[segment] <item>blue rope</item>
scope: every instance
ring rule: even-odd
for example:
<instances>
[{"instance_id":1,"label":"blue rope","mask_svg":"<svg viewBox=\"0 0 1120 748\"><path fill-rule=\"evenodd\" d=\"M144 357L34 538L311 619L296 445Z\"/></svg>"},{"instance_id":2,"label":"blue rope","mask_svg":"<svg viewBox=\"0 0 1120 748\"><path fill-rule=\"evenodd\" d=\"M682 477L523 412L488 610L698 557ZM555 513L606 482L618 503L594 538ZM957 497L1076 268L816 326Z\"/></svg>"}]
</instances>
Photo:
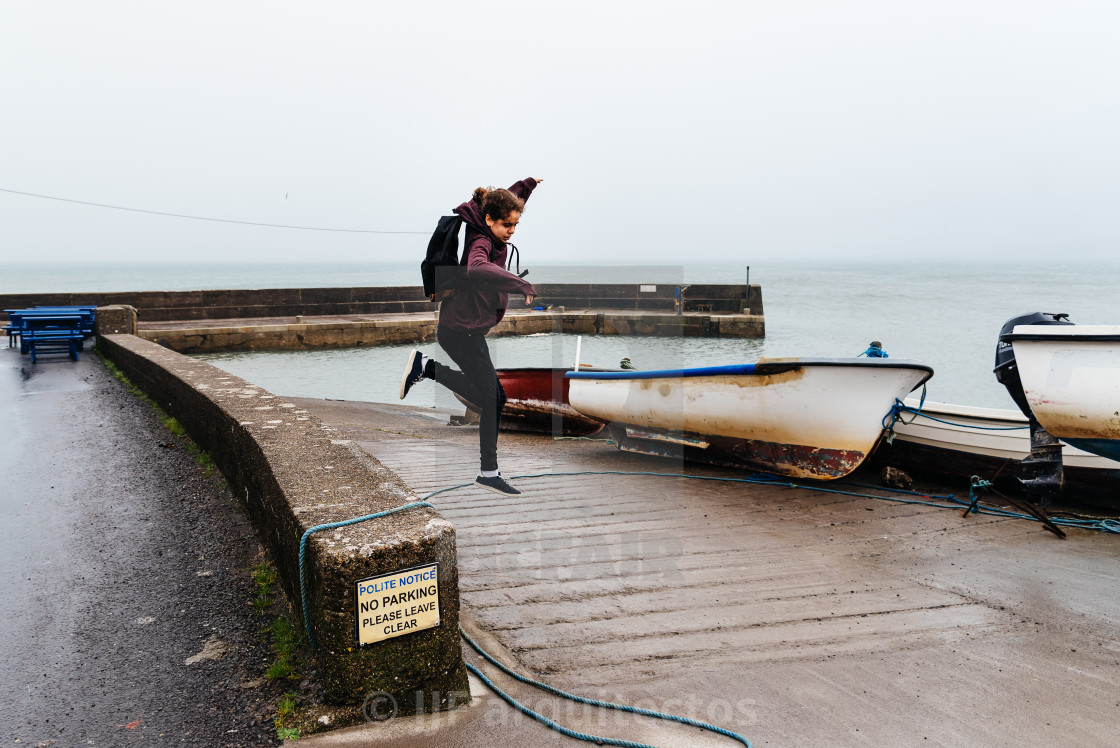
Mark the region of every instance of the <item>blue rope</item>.
<instances>
[{"instance_id":1,"label":"blue rope","mask_svg":"<svg viewBox=\"0 0 1120 748\"><path fill-rule=\"evenodd\" d=\"M892 443L894 436L893 425L900 420L900 414L902 410L908 407L899 398L895 398L894 403L888 413L884 415L881 423L884 429L888 431L886 439L888 444ZM927 384L922 384L922 392L919 404L919 410L923 407L927 394ZM911 421L903 423L912 423L914 419L912 417ZM891 422L886 422L889 417Z\"/></svg>"},{"instance_id":2,"label":"blue rope","mask_svg":"<svg viewBox=\"0 0 1120 748\"><path fill-rule=\"evenodd\" d=\"M317 649L317 645L312 632L309 619L306 589L305 568L305 559L307 542L311 534L320 531L333 529L387 516L410 508L425 507L436 509L433 505L424 501L411 503L373 514L342 521L315 526L304 532L300 540L299 553L299 569L301 602L305 629L310 643L313 649ZM462 487L462 485L435 492L429 495Z\"/></svg>"},{"instance_id":3,"label":"blue rope","mask_svg":"<svg viewBox=\"0 0 1120 748\"><path fill-rule=\"evenodd\" d=\"M461 637L485 660L517 680L563 698L580 703L602 708L612 709L675 722L717 733L733 739L750 748L752 745L748 739L732 731L699 721L631 706L596 700L569 693L542 682L531 679L512 670L485 651L460 627ZM622 746L629 748L655 748L647 744L580 733L565 727L522 705L496 685L475 666L465 662L467 668L511 706L569 737L600 744Z\"/></svg>"},{"instance_id":4,"label":"blue rope","mask_svg":"<svg viewBox=\"0 0 1120 748\"><path fill-rule=\"evenodd\" d=\"M927 419L950 425L979 430L1015 430L1028 429L1029 425L1005 427L988 427L952 421L935 417L921 410L920 408L916 409L906 405L896 398L895 404L888 416L895 414L895 417L891 424L898 420L897 413L912 413Z\"/></svg>"},{"instance_id":5,"label":"blue rope","mask_svg":"<svg viewBox=\"0 0 1120 748\"><path fill-rule=\"evenodd\" d=\"M990 488L993 484L988 481L982 479L978 476L974 475L971 477L969 493L970 499L970 505L964 514L973 513L977 513L979 510L978 505L980 498L978 489Z\"/></svg>"},{"instance_id":6,"label":"blue rope","mask_svg":"<svg viewBox=\"0 0 1120 748\"><path fill-rule=\"evenodd\" d=\"M972 476L970 488L970 496L972 500L967 509L972 512L1013 519L1022 519L1040 521L1037 517L1002 509L997 507L977 508L979 499L977 489L992 487L991 483L976 476ZM1113 519L1073 519L1053 517L1048 517L1051 523L1058 526L1099 531L1120 534L1120 521Z\"/></svg>"},{"instance_id":7,"label":"blue rope","mask_svg":"<svg viewBox=\"0 0 1120 748\"><path fill-rule=\"evenodd\" d=\"M977 489L991 486L988 482L973 476L968 503L958 499L953 494L937 495L899 489L875 488L901 494L920 496L928 500L915 500L815 486L809 486L787 481L769 474L755 473L743 478L735 478L640 471L570 471L516 475L512 479L589 475L606 475L664 477L777 486L887 501L903 504L927 506L945 509L967 508L969 513L983 514L1002 518L1038 521L1037 517L994 507L980 507ZM408 509L421 507L436 508L427 501L434 496L474 485L473 481L429 492L422 500L380 512L343 521L315 526L307 530L300 539L299 562L300 590L304 624L312 648L318 648L310 627L307 603L305 561L307 542L312 533L350 525L387 516ZM1057 525L1120 534L1120 521L1112 519L1092 520L1080 520L1051 517L1050 521ZM851 484L861 487L872 488L862 484Z\"/></svg>"},{"instance_id":8,"label":"blue rope","mask_svg":"<svg viewBox=\"0 0 1120 748\"><path fill-rule=\"evenodd\" d=\"M667 473L630 471L571 471L519 475L512 478L521 479L558 476L604 475L667 477L780 486L909 504L951 509L967 507L966 513L985 514L1002 518L1038 521L1036 517L993 507L980 507L978 489L990 487L990 483L976 476L972 477L968 504L950 495L932 495L898 489L883 489L947 502L922 501L796 484L765 473L755 473L748 477L734 478ZM487 653L460 628L461 636L486 660L517 680L570 700L598 707L618 710L675 722L704 729L733 739L750 748L751 744L745 737L720 727L678 716L578 696L521 675L510 669ZM300 590L304 626L312 647L318 649L310 626L306 590L305 562L307 541L312 533L346 526L391 515L404 510L421 507L436 508L426 501L436 495L473 485L464 483L430 492L421 500L373 514L309 528L301 537L299 555ZM603 745L621 746L625 748L655 748L646 744L581 733L565 727L517 702L513 697L503 691L475 666L465 662L467 668L505 701L518 710L566 736ZM1120 534L1120 521L1112 519L1092 520L1050 519L1056 525Z\"/></svg>"},{"instance_id":9,"label":"blue rope","mask_svg":"<svg viewBox=\"0 0 1120 748\"><path fill-rule=\"evenodd\" d=\"M887 501L903 504L928 506L936 508L949 509L968 508L975 513L1010 519L1020 519L1039 522L1034 516L993 507L973 506L973 496L967 503L951 494L943 496L883 487L879 490L921 496L927 499L940 499L944 502L913 500L877 494L854 492L814 485L809 486L783 480L774 476L737 478L649 472L605 471L575 471L517 475L512 479L524 479L554 476L607 475L670 477L727 482L736 482L777 486ZM1115 533L1120 533L1120 521L1114 519L1092 520L1081 520L1050 517L1050 521L1056 525Z\"/></svg>"},{"instance_id":10,"label":"blue rope","mask_svg":"<svg viewBox=\"0 0 1120 748\"><path fill-rule=\"evenodd\" d=\"M953 494L942 495L906 489L896 488L890 488L880 485L874 485L855 483L845 483L849 485L856 487L878 490L889 490L895 493L914 495L929 498L933 498L947 500L954 500Z\"/></svg>"}]
</instances>

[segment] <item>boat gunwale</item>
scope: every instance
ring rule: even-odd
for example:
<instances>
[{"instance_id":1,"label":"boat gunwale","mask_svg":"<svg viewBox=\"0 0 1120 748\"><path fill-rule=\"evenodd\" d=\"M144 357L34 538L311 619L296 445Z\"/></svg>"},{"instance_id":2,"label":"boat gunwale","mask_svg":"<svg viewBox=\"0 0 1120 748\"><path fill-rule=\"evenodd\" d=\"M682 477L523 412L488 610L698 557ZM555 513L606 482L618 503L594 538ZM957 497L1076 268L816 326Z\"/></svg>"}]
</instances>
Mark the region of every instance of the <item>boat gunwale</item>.
<instances>
[{"instance_id":1,"label":"boat gunwale","mask_svg":"<svg viewBox=\"0 0 1120 748\"><path fill-rule=\"evenodd\" d=\"M497 374L508 373L515 374L519 373L570 372L575 369L570 366L566 367L530 366L525 367L496 367ZM581 364L580 371L588 372L610 372L629 371L624 369L604 367L598 367L585 364Z\"/></svg>"},{"instance_id":2,"label":"boat gunwale","mask_svg":"<svg viewBox=\"0 0 1120 748\"><path fill-rule=\"evenodd\" d=\"M1029 426L1029 419L1018 410L992 408L985 406L978 406L966 405L927 400L924 404L913 398L907 398L902 401L904 405L919 412L913 415L931 418L958 418L996 423L1007 423L1017 428Z\"/></svg>"},{"instance_id":3,"label":"boat gunwale","mask_svg":"<svg viewBox=\"0 0 1120 748\"><path fill-rule=\"evenodd\" d=\"M888 360L883 359L833 358L792 358L788 359L763 359L753 364L736 364L732 365L661 370L587 371L567 371L564 376L569 379L601 380L621 380L706 377L711 376L765 376L783 373L807 367L891 368L924 371L926 376L913 387L918 387L933 376L933 369L928 365L905 359Z\"/></svg>"},{"instance_id":4,"label":"boat gunwale","mask_svg":"<svg viewBox=\"0 0 1120 748\"><path fill-rule=\"evenodd\" d=\"M1089 334L1073 336L1040 335L1036 334L1021 334L1009 333L1000 337L1001 342L1039 341L1052 342L1120 342L1120 334Z\"/></svg>"},{"instance_id":5,"label":"boat gunwale","mask_svg":"<svg viewBox=\"0 0 1120 748\"><path fill-rule=\"evenodd\" d=\"M1041 341L1052 342L1058 341L1079 342L1120 342L1120 326L1112 325L1018 325L1010 332L1002 334L999 338L1000 342L1033 341Z\"/></svg>"}]
</instances>

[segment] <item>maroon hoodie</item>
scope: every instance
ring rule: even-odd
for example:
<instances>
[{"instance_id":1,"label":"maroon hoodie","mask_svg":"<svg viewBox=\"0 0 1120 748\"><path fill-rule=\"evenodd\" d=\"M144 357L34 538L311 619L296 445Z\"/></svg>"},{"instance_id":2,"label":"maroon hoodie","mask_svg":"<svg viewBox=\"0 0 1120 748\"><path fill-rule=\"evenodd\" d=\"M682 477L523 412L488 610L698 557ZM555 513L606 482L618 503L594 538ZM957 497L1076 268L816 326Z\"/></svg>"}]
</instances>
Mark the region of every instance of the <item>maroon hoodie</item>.
<instances>
[{"instance_id":1,"label":"maroon hoodie","mask_svg":"<svg viewBox=\"0 0 1120 748\"><path fill-rule=\"evenodd\" d=\"M467 228L461 264L466 265L465 280L455 293L443 301L440 307L439 324L451 330L479 334L485 334L503 319L508 302L508 294L537 295L531 284L506 270L507 244L496 239L487 225L479 204L471 200L457 207L454 212L462 218ZM529 178L513 184L509 190L519 198L526 201L537 185L536 179Z\"/></svg>"}]
</instances>

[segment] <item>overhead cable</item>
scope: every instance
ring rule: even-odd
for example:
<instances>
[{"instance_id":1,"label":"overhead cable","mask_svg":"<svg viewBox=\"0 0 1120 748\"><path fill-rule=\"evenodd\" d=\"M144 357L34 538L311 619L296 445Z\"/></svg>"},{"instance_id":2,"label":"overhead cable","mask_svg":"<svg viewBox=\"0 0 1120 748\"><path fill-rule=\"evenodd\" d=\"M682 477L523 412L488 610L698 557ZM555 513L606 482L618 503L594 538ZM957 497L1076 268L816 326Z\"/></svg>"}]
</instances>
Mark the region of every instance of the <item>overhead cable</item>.
<instances>
[{"instance_id":1,"label":"overhead cable","mask_svg":"<svg viewBox=\"0 0 1120 748\"><path fill-rule=\"evenodd\" d=\"M58 197L0 188L0 192L90 206L178 218L264 227L333 232L377 234L423 234L427 232L409 231L367 230L285 225L199 216L141 209Z\"/></svg>"}]
</instances>

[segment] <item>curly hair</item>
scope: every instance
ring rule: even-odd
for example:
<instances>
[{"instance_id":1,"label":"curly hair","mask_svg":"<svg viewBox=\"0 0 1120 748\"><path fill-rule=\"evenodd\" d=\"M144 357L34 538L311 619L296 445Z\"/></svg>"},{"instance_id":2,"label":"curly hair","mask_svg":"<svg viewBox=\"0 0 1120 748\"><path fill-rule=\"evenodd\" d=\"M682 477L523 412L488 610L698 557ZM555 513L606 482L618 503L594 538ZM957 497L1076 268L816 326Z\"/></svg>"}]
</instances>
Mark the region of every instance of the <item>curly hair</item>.
<instances>
[{"instance_id":1,"label":"curly hair","mask_svg":"<svg viewBox=\"0 0 1120 748\"><path fill-rule=\"evenodd\" d=\"M525 202L506 189L501 189L477 187L474 192L472 198L479 205L482 213L496 220L504 220L513 212L523 212Z\"/></svg>"}]
</instances>

